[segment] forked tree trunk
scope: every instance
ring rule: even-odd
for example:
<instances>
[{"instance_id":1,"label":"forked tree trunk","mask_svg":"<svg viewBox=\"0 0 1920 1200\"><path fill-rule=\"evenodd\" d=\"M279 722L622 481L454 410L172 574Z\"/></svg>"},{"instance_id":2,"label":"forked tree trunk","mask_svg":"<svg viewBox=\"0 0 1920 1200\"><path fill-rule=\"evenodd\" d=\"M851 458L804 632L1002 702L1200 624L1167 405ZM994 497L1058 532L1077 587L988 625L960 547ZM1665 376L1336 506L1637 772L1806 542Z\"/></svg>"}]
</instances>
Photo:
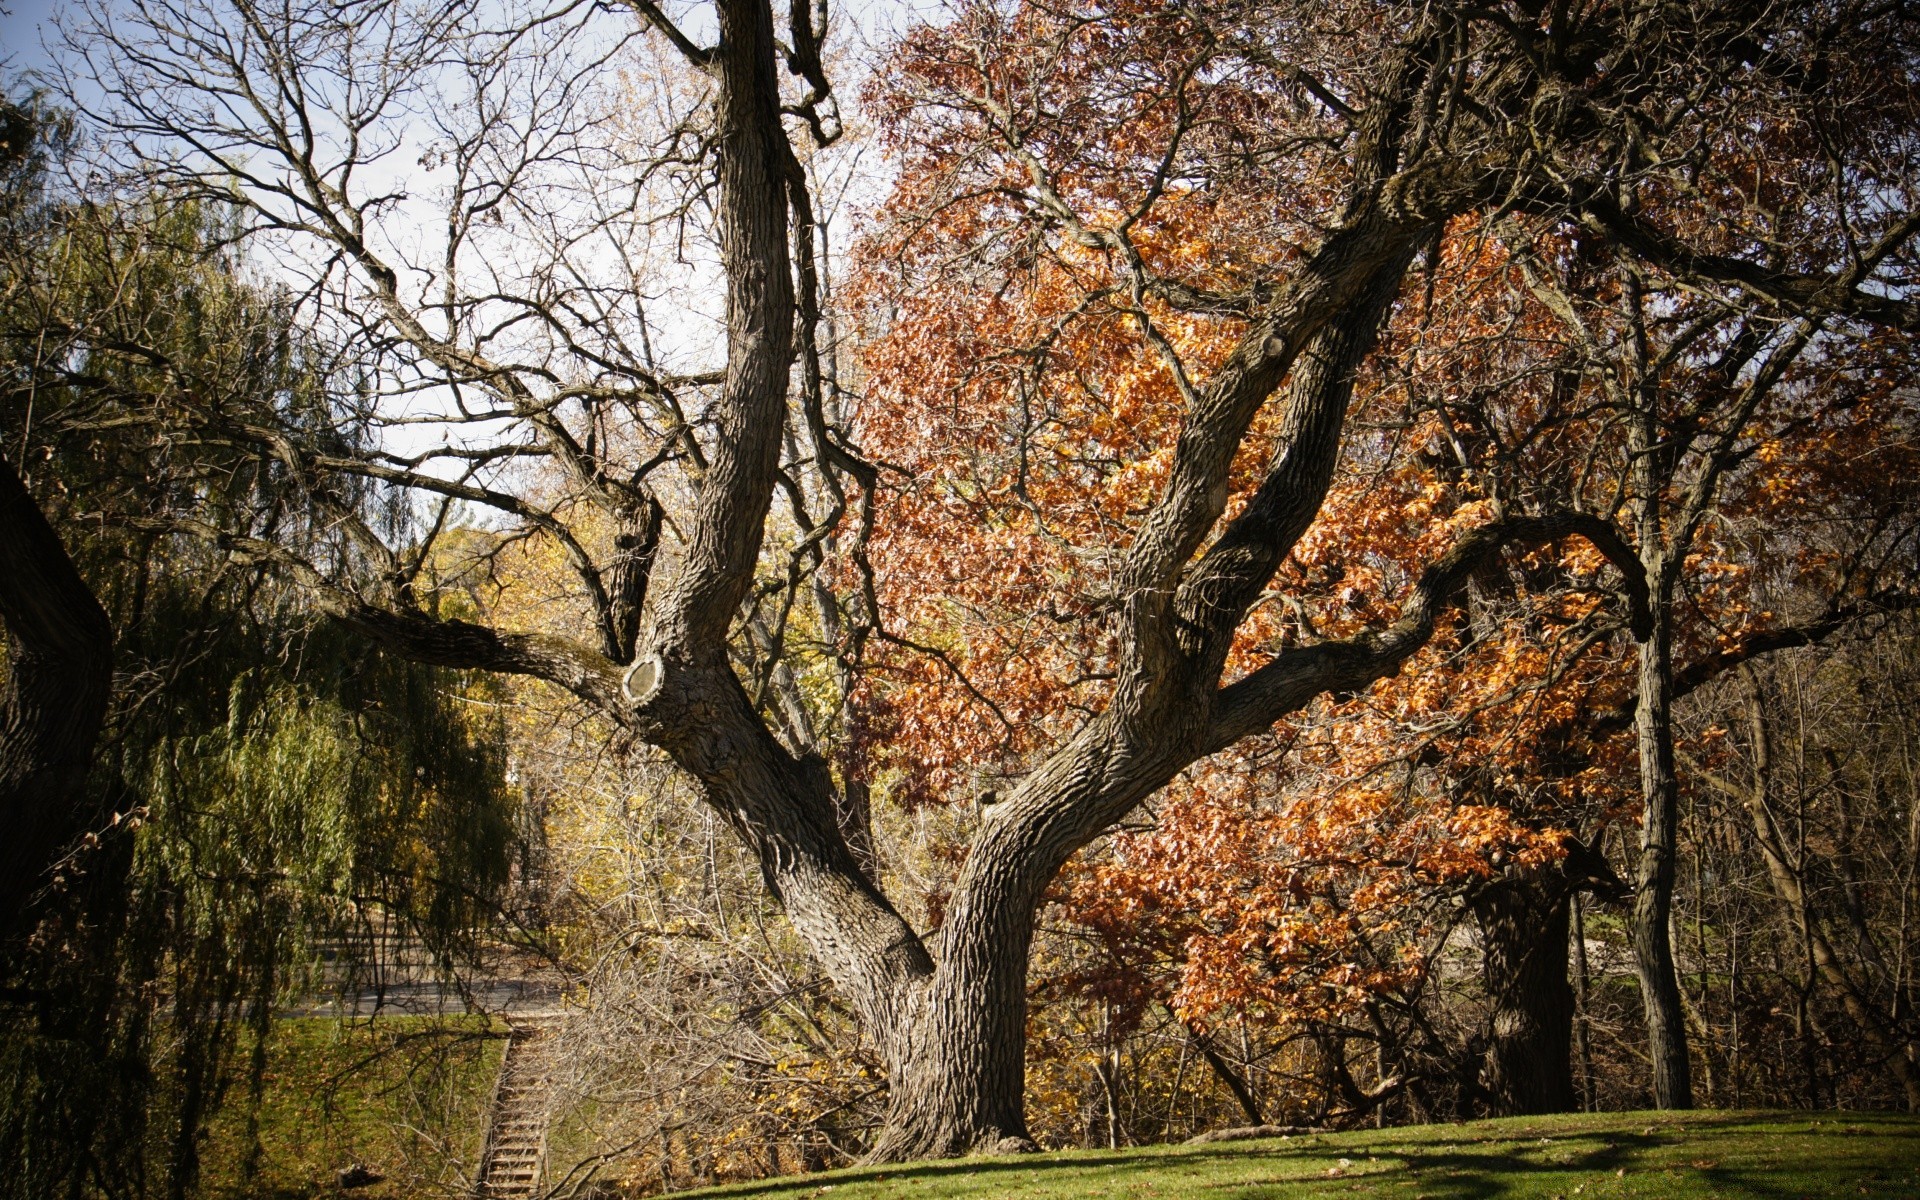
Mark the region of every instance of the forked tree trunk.
<instances>
[{"instance_id":1,"label":"forked tree trunk","mask_svg":"<svg viewBox=\"0 0 1920 1200\"><path fill-rule=\"evenodd\" d=\"M889 1114L870 1158L883 1161L1034 1148L1023 1119L1027 963L1034 915L1045 889L1067 860L1191 762L1241 736L1222 733L1218 679L1233 626L1227 623L1217 645L1201 644L1184 653L1162 610L1185 604L1200 613L1203 598L1247 591L1242 612L1317 512L1332 473L1354 370L1367 351L1407 268L1415 225L1396 229L1406 245L1358 234L1326 253L1332 275L1350 272L1346 305L1331 313L1298 351L1281 442L1286 447L1242 520L1265 522L1261 530L1222 537L1227 565L1196 569L1179 590L1139 588L1135 660L1122 674L1108 707L985 816L948 908L930 977L896 981L888 1010L866 1023L889 1059ZM1368 650L1343 659L1338 651L1275 686L1286 707L1302 703L1353 673L1353 686L1363 686L1387 670ZM1212 387L1225 398L1247 391L1264 400L1286 373L1268 359L1279 340L1265 335L1247 344L1260 370L1224 369ZM823 959L834 950L834 935L824 928L808 940ZM859 980L835 975L854 992L878 992ZM1195 614L1180 627L1201 630L1206 622ZM1258 729L1274 719L1262 706ZM1170 556L1177 566L1191 550Z\"/></svg>"},{"instance_id":2,"label":"forked tree trunk","mask_svg":"<svg viewBox=\"0 0 1920 1200\"><path fill-rule=\"evenodd\" d=\"M1485 1063L1484 1083L1504 1116L1569 1111L1577 1106L1571 1071L1573 995L1568 976L1569 888L1553 874L1538 872L1495 882L1474 897L1473 907L1481 931L1485 987L1492 1004L1490 1040Z\"/></svg>"},{"instance_id":3,"label":"forked tree trunk","mask_svg":"<svg viewBox=\"0 0 1920 1200\"><path fill-rule=\"evenodd\" d=\"M1004 946L1000 961L991 965L984 979L970 979L967 972L945 969L913 991L909 1019L903 1022L890 1061L889 1100L884 1127L869 1156L872 1161L883 1162L984 1153L1012 1153L1034 1150L1024 1122L1024 1086L1026 945Z\"/></svg>"},{"instance_id":4,"label":"forked tree trunk","mask_svg":"<svg viewBox=\"0 0 1920 1200\"><path fill-rule=\"evenodd\" d=\"M1046 854L1029 835L1033 825L1018 811L1033 793L1026 788L1002 804L972 849L941 931L938 966L926 984L913 989L910 1019L901 1030L901 1057L895 1069L886 1126L870 1157L879 1161L1034 1149L1024 1121L1024 1071L1027 969L1034 909L1065 854Z\"/></svg>"}]
</instances>

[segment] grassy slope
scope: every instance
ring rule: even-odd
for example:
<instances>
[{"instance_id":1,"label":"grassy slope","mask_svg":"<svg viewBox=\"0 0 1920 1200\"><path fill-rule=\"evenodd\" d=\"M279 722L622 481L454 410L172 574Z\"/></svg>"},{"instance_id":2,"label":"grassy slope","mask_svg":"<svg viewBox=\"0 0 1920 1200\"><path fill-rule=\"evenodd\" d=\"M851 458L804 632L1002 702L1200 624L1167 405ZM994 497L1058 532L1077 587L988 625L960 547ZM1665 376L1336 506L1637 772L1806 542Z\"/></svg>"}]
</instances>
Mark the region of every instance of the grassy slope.
<instances>
[{"instance_id":1,"label":"grassy slope","mask_svg":"<svg viewBox=\"0 0 1920 1200\"><path fill-rule=\"evenodd\" d=\"M246 1175L248 1104L244 1080L235 1087L224 1110L216 1116L203 1150L205 1194L215 1200L293 1200L341 1196L333 1175L338 1168L357 1163L369 1165L387 1177L381 1184L343 1194L369 1200L457 1193L471 1176L504 1040L479 1036L489 1029L484 1018L416 1018L396 1016L350 1026L326 1017L277 1021L269 1052L263 1099L257 1118L261 1154L254 1176Z\"/></svg>"},{"instance_id":2,"label":"grassy slope","mask_svg":"<svg viewBox=\"0 0 1920 1200\"><path fill-rule=\"evenodd\" d=\"M1920 1119L1887 1115L1700 1112L1578 1115L1510 1119L1213 1145L1156 1147L1123 1152L1076 1151L1017 1158L971 1159L901 1167L860 1169L704 1191L698 1197L828 1197L834 1200L1048 1199L1097 1196L1152 1200L1327 1200L1358 1195L1416 1200L1644 1198L1790 1200L1800 1197L1920 1198Z\"/></svg>"}]
</instances>

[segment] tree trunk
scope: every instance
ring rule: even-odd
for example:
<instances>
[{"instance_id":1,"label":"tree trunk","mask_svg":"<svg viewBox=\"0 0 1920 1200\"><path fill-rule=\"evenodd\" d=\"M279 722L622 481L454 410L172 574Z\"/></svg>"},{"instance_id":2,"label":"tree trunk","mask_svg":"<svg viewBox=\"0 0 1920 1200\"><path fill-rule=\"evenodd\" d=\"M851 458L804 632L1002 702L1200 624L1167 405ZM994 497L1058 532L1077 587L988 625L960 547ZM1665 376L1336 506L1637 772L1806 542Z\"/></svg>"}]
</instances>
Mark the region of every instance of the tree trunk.
<instances>
[{"instance_id":1,"label":"tree trunk","mask_svg":"<svg viewBox=\"0 0 1920 1200\"><path fill-rule=\"evenodd\" d=\"M870 1158L883 1162L984 1151L1003 1152L1034 1149L1023 1119L1027 968L1034 914L1047 886L1068 858L1164 783L1192 756L1190 746L1205 730L1192 704L1184 713L1155 708L1151 693L1121 697L986 815L957 882L939 939L938 964L926 985L913 987L907 1018L898 1022L888 1119ZM1158 744L1143 744L1137 730L1143 726L1161 735Z\"/></svg>"},{"instance_id":2,"label":"tree trunk","mask_svg":"<svg viewBox=\"0 0 1920 1200\"><path fill-rule=\"evenodd\" d=\"M1210 1036L1176 1014L1187 1036L1190 1044L1198 1050L1214 1074L1229 1091L1247 1118L1250 1126L1259 1126L1267 1124L1265 1116L1245 1077L1231 1066L1213 1043Z\"/></svg>"},{"instance_id":3,"label":"tree trunk","mask_svg":"<svg viewBox=\"0 0 1920 1200\"><path fill-rule=\"evenodd\" d=\"M1035 1150L1024 1123L1025 986L1028 940L1025 936L997 948L974 981L971 972L949 968L945 959L933 979L914 989L888 1058L890 1092L885 1124L868 1160L890 1162L981 1153L1014 1153Z\"/></svg>"},{"instance_id":4,"label":"tree trunk","mask_svg":"<svg viewBox=\"0 0 1920 1200\"><path fill-rule=\"evenodd\" d=\"M1034 1149L1024 1122L1024 1066L1027 970L1033 911L1059 864L1037 856L1012 827L1025 824L1017 814L995 814L972 849L941 933L938 965L927 985L914 991L912 1017L903 1024L886 1125L870 1157L877 1161ZM1021 802L1017 794L1002 804L1009 807Z\"/></svg>"},{"instance_id":5,"label":"tree trunk","mask_svg":"<svg viewBox=\"0 0 1920 1200\"><path fill-rule=\"evenodd\" d=\"M1589 976L1584 915L1584 900L1577 890L1570 898L1572 925L1571 931L1576 985L1576 1013L1575 1036L1581 1067L1581 1109L1588 1112L1597 1111L1595 1080L1590 1027Z\"/></svg>"},{"instance_id":6,"label":"tree trunk","mask_svg":"<svg viewBox=\"0 0 1920 1200\"><path fill-rule=\"evenodd\" d=\"M1496 881L1474 897L1473 906L1481 932L1485 986L1492 1004L1491 1034L1485 1067L1485 1085L1504 1116L1569 1111L1577 1106L1570 1065L1573 1000L1567 969L1569 890L1551 875L1543 872Z\"/></svg>"},{"instance_id":7,"label":"tree trunk","mask_svg":"<svg viewBox=\"0 0 1920 1200\"><path fill-rule=\"evenodd\" d=\"M1677 846L1677 786L1671 720L1671 589L1663 583L1656 583L1652 632L1639 648L1638 695L1635 718L1644 809L1644 824L1633 911L1632 938L1647 1028L1655 1108L1686 1109L1693 1105L1689 1057L1680 993L1673 956L1670 926ZM1649 580L1661 580L1666 570L1658 552L1648 564Z\"/></svg>"},{"instance_id":8,"label":"tree trunk","mask_svg":"<svg viewBox=\"0 0 1920 1200\"><path fill-rule=\"evenodd\" d=\"M4 952L10 957L15 941L32 928L35 898L49 882L49 872L85 830L90 816L81 796L111 691L112 631L107 617L18 475L0 458L0 616L7 634L7 676L0 698L0 821L8 832L0 847L0 921L4 921Z\"/></svg>"}]
</instances>

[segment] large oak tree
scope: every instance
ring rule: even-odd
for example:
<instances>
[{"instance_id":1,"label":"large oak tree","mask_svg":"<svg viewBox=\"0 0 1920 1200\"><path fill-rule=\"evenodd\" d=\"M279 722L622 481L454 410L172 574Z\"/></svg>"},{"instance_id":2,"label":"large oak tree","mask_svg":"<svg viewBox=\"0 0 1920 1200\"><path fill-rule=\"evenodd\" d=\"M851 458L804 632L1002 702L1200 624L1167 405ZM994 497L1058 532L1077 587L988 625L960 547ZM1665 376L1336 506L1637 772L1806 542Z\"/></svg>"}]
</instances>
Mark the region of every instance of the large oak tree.
<instances>
[{"instance_id":1,"label":"large oak tree","mask_svg":"<svg viewBox=\"0 0 1920 1200\"><path fill-rule=\"evenodd\" d=\"M1636 626L1646 628L1644 555L1595 513L1568 508L1515 513L1472 530L1411 577L1398 617L1352 636L1282 649L1234 679L1223 677L1238 630L1320 510L1340 447L1352 381L1419 258L1452 222L1512 213L1579 227L1626 258L1743 304L1909 328L1909 131L1842 148L1823 196L1855 232L1838 258L1796 256L1746 228L1741 183L1716 169L1715 149L1754 125L1842 104L1862 72L1904 95L1913 63L1899 11L1845 4L1141 4L966 8L902 48L921 94L899 105L909 186L934 215L966 209L972 238L1019 258L1071 246L1177 391L1177 416L1142 454L1154 467L1090 567L1083 613L1113 648L1098 694L1025 756L978 829L937 934L911 927L882 889L864 832L860 772L826 765L835 735L808 716L792 660L804 609L843 695L887 626L868 571L882 469L863 458L849 431L861 402L836 371L820 190L840 131L821 6L726 0L678 16L644 0L615 15L593 6L156 2L101 10L78 44L98 111L150 173L249 214L256 252L302 284L314 320L362 358L339 410L388 434L374 446L190 394L146 418L276 460L299 483L329 552L301 551L232 520L196 526L229 551L279 566L336 617L383 647L421 662L530 675L567 690L616 728L669 754L760 863L766 883L879 1049L891 1082L879 1159L1021 1146L1025 973L1034 907L1064 862L1184 769L1331 691L1362 690L1418 653L1462 580L1509 544L1585 536L1614 563ZM548 538L569 562L578 629L509 629L443 616L423 574L441 532L481 509L501 536ZM1214 281L1143 238L1162 208L1214 188L1275 202L1270 252ZM1702 243L1646 203L1654 194L1729 223L1736 235ZM1213 322L1218 349L1186 357L1157 324L1174 312ZM1238 495L1234 469L1259 421L1270 431ZM367 482L400 499L376 509ZM725 354L698 354L703 330Z\"/></svg>"}]
</instances>

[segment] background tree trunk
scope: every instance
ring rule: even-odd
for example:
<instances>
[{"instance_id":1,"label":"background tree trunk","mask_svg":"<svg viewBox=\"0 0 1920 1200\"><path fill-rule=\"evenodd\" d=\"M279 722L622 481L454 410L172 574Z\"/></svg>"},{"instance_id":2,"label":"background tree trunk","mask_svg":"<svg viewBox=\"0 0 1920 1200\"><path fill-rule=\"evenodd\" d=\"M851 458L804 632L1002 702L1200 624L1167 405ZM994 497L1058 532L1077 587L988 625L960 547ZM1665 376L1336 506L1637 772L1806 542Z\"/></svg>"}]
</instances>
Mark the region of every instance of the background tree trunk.
<instances>
[{"instance_id":1,"label":"background tree trunk","mask_svg":"<svg viewBox=\"0 0 1920 1200\"><path fill-rule=\"evenodd\" d=\"M1573 996L1568 977L1569 890L1547 871L1494 881L1472 899L1481 933L1485 984L1492 1006L1490 1038L1485 1067L1485 1085L1504 1115L1571 1111L1577 1106L1571 1071Z\"/></svg>"},{"instance_id":2,"label":"background tree trunk","mask_svg":"<svg viewBox=\"0 0 1920 1200\"><path fill-rule=\"evenodd\" d=\"M1632 938L1646 1021L1655 1108L1692 1108L1692 1086L1684 1019L1671 941L1670 922L1675 875L1678 796L1671 717L1671 588L1656 581L1653 630L1639 648L1638 695L1635 718L1644 809L1644 823L1633 910ZM1661 581L1667 572L1657 551L1647 566L1650 580Z\"/></svg>"},{"instance_id":3,"label":"background tree trunk","mask_svg":"<svg viewBox=\"0 0 1920 1200\"><path fill-rule=\"evenodd\" d=\"M33 899L49 882L49 872L90 823L82 792L110 695L112 678L112 631L107 617L19 476L0 458L0 617L7 631L7 677L0 698L0 820L8 834L0 843L0 913L9 958L16 940L31 929Z\"/></svg>"}]
</instances>

